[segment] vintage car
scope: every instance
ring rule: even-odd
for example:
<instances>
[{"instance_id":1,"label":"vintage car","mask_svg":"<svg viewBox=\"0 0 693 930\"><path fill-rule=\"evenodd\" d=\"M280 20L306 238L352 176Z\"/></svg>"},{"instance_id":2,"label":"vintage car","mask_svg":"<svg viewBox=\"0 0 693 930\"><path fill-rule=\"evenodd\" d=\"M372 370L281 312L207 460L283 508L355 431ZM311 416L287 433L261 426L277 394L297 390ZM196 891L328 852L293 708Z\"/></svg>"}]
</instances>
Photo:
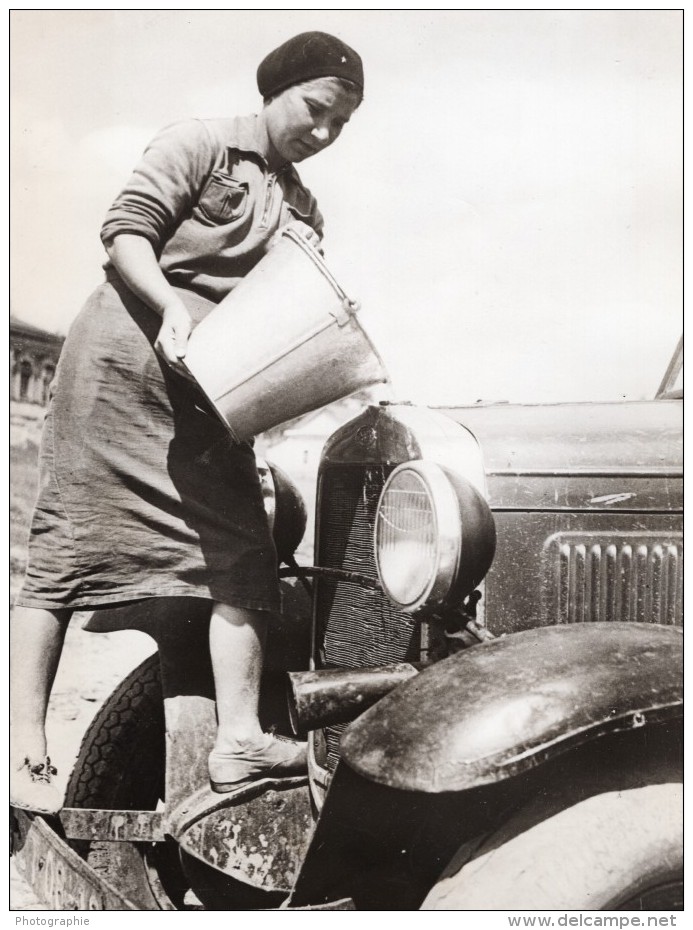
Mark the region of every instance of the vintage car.
<instances>
[{"instance_id":1,"label":"vintage car","mask_svg":"<svg viewBox=\"0 0 693 930\"><path fill-rule=\"evenodd\" d=\"M370 406L327 440L318 474L314 566L299 568L293 559L307 519L299 494L278 468L264 467L267 501L285 577L284 619L270 644L262 710L265 726L309 739L309 778L254 782L224 796L210 793L205 759L214 735L214 694L205 638L205 603L153 601L93 617L91 630L142 629L154 636L160 649L124 681L102 708L84 739L59 819L16 814L14 839L20 866L44 901L61 908L546 909L676 909L682 907L682 424L679 346L654 401L531 405L501 404L435 409L388 403Z\"/></svg>"}]
</instances>

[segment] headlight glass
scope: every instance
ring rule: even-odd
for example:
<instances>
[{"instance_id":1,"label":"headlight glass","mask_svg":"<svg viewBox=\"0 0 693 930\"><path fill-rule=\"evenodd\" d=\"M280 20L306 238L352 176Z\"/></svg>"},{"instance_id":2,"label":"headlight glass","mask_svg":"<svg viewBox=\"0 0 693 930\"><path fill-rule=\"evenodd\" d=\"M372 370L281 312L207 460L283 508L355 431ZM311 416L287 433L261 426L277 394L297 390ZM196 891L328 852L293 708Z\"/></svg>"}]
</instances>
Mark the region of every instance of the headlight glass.
<instances>
[{"instance_id":1,"label":"headlight glass","mask_svg":"<svg viewBox=\"0 0 693 930\"><path fill-rule=\"evenodd\" d=\"M461 526L459 505L455 491L443 470L433 462L417 461L399 466L388 479L382 493L376 516L375 539L375 553L380 582L390 599L402 609L414 613L423 608L435 606L445 598L455 580L461 552Z\"/></svg>"},{"instance_id":2,"label":"headlight glass","mask_svg":"<svg viewBox=\"0 0 693 930\"><path fill-rule=\"evenodd\" d=\"M377 514L376 541L376 555L381 582L392 599L401 604L412 604L421 597L435 571L437 558L437 522L431 497L422 478L412 470L401 472L384 490Z\"/></svg>"}]
</instances>

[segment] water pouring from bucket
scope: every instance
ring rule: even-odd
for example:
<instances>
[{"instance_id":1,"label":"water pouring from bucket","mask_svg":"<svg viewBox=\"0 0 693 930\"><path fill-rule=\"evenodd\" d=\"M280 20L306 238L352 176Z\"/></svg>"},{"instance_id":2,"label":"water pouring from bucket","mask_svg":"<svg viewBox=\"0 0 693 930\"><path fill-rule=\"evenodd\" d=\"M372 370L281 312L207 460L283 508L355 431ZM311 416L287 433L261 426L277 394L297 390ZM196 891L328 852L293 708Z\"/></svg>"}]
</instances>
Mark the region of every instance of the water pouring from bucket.
<instances>
[{"instance_id":1,"label":"water pouring from bucket","mask_svg":"<svg viewBox=\"0 0 693 930\"><path fill-rule=\"evenodd\" d=\"M345 397L362 388L388 380L386 368L356 316L358 306L336 281L319 252L297 231L287 227L263 259L246 276L192 331L184 362L236 441L248 440L263 431Z\"/></svg>"}]
</instances>

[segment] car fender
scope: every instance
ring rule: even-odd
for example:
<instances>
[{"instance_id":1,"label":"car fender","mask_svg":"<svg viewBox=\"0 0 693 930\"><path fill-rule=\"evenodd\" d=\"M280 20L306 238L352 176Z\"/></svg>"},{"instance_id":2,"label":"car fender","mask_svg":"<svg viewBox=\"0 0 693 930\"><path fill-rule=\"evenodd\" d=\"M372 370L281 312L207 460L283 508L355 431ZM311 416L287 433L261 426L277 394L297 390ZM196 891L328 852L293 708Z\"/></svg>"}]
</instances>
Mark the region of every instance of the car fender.
<instances>
[{"instance_id":1,"label":"car fender","mask_svg":"<svg viewBox=\"0 0 693 930\"><path fill-rule=\"evenodd\" d=\"M467 650L443 660L391 692L348 727L341 741L342 759L362 777L393 788L434 793L465 790L499 782L530 769L575 746L601 736L670 719L682 713L683 648L680 627L615 622L578 624L538 628L510 635Z\"/></svg>"}]
</instances>

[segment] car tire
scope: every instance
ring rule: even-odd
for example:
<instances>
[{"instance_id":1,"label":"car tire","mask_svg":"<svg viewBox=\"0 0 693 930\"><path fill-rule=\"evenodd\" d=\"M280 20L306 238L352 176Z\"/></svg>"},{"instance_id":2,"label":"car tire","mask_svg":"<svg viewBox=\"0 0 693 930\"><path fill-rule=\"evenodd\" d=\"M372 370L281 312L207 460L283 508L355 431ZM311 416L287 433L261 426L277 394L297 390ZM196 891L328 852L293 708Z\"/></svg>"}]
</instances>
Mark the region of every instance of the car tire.
<instances>
[{"instance_id":1,"label":"car tire","mask_svg":"<svg viewBox=\"0 0 693 930\"><path fill-rule=\"evenodd\" d=\"M64 807L122 810L155 810L164 796L165 774L165 725L158 655L154 653L130 673L107 699L86 732L66 790ZM168 910L182 908L186 887L176 853L164 843L125 843L72 841L71 845L92 868L142 910Z\"/></svg>"},{"instance_id":2,"label":"car tire","mask_svg":"<svg viewBox=\"0 0 693 930\"><path fill-rule=\"evenodd\" d=\"M682 784L664 783L594 795L517 833L524 816L521 812L486 842L456 871L450 866L446 875L432 888L421 907L427 910L555 909L568 910L603 909L679 909L682 905L683 832L682 827Z\"/></svg>"}]
</instances>

